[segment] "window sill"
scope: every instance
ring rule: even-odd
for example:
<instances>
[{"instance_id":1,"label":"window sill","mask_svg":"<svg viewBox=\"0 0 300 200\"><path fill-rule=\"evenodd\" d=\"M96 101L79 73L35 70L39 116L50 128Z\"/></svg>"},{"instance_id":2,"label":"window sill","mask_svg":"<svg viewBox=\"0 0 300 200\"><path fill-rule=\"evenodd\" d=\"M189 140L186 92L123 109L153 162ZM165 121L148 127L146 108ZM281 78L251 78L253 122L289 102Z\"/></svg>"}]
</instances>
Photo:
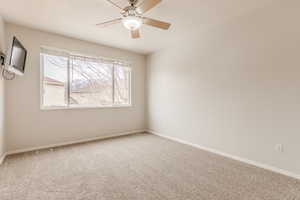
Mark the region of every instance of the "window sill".
<instances>
[{"instance_id":1,"label":"window sill","mask_svg":"<svg viewBox=\"0 0 300 200\"><path fill-rule=\"evenodd\" d=\"M40 110L44 111L51 110L76 110L87 109L85 110L90 109L110 109L125 108L129 108L133 106L131 105L115 105L113 106L100 106L102 107L98 106L68 106L70 107L64 106L42 106L41 105Z\"/></svg>"}]
</instances>

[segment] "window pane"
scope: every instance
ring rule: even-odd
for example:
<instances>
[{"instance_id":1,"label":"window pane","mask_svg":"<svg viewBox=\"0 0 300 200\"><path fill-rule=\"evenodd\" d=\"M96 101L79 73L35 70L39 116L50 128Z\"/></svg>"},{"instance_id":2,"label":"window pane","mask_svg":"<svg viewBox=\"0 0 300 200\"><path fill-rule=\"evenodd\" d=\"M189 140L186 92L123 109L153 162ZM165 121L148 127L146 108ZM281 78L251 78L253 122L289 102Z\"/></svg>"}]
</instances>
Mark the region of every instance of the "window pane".
<instances>
[{"instance_id":1,"label":"window pane","mask_svg":"<svg viewBox=\"0 0 300 200\"><path fill-rule=\"evenodd\" d=\"M112 105L112 64L100 62L100 60L87 58L77 57L73 56L71 62L70 77L71 81L70 90L70 105L77 106L81 105L88 106L105 106Z\"/></svg>"},{"instance_id":2,"label":"window pane","mask_svg":"<svg viewBox=\"0 0 300 200\"><path fill-rule=\"evenodd\" d=\"M131 69L127 67L119 66L115 66L114 73L114 96L115 104L118 105L126 105L130 104L130 83Z\"/></svg>"},{"instance_id":3,"label":"window pane","mask_svg":"<svg viewBox=\"0 0 300 200\"><path fill-rule=\"evenodd\" d=\"M68 58L63 56L51 55L45 54L41 54L42 58L43 70L44 74L43 75L43 105L46 106L66 106L67 95L66 91L67 85L67 76Z\"/></svg>"}]
</instances>

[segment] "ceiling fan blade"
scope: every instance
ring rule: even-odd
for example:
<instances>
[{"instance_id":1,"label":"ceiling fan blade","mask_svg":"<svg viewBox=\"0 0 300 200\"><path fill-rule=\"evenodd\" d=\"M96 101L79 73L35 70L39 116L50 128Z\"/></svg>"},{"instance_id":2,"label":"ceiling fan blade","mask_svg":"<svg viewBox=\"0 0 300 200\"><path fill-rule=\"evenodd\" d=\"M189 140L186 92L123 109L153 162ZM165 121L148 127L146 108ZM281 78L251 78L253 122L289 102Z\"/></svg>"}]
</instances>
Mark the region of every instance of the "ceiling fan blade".
<instances>
[{"instance_id":1,"label":"ceiling fan blade","mask_svg":"<svg viewBox=\"0 0 300 200\"><path fill-rule=\"evenodd\" d=\"M166 30L170 28L169 27L172 25L169 23L165 22L149 18L145 17L143 19L143 23L147 25L148 25L158 28Z\"/></svg>"},{"instance_id":2,"label":"ceiling fan blade","mask_svg":"<svg viewBox=\"0 0 300 200\"><path fill-rule=\"evenodd\" d=\"M134 30L131 30L131 37L134 39L140 38L140 30L138 29Z\"/></svg>"},{"instance_id":3,"label":"ceiling fan blade","mask_svg":"<svg viewBox=\"0 0 300 200\"><path fill-rule=\"evenodd\" d=\"M123 8L111 0L105 0L114 6L122 10L123 10Z\"/></svg>"},{"instance_id":4,"label":"ceiling fan blade","mask_svg":"<svg viewBox=\"0 0 300 200\"><path fill-rule=\"evenodd\" d=\"M122 19L123 18L120 18L116 19L108 21L101 23L95 24L98 26L102 27L106 27L110 25L117 24L115 23L120 23Z\"/></svg>"},{"instance_id":5,"label":"ceiling fan blade","mask_svg":"<svg viewBox=\"0 0 300 200\"><path fill-rule=\"evenodd\" d=\"M137 8L137 13L138 11L141 15L142 14L148 11L154 7L163 0L144 0Z\"/></svg>"}]
</instances>

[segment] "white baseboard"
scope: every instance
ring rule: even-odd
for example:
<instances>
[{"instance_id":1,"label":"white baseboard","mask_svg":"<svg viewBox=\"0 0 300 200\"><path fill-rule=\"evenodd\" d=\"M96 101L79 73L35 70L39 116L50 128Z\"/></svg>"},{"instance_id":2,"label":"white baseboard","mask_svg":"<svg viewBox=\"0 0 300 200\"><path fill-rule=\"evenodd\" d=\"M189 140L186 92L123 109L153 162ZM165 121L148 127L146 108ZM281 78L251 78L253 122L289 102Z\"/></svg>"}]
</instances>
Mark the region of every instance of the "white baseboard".
<instances>
[{"instance_id":1,"label":"white baseboard","mask_svg":"<svg viewBox=\"0 0 300 200\"><path fill-rule=\"evenodd\" d=\"M226 153L210 148L199 145L184 141L183 140L168 136L161 134L152 130L147 130L146 132L165 138L170 140L178 142L184 144L192 146L196 148L220 155L226 157L245 163L256 166L257 167L272 171L280 174L285 175L290 177L295 178L300 180L300 175L292 172L275 167L257 162L252 160L247 159L236 156Z\"/></svg>"},{"instance_id":2,"label":"white baseboard","mask_svg":"<svg viewBox=\"0 0 300 200\"><path fill-rule=\"evenodd\" d=\"M29 152L39 150L52 148L64 146L68 145L77 144L94 141L106 139L111 138L128 135L146 132L146 130L136 130L132 131L124 132L120 133L108 134L95 137L92 138L82 139L66 142L41 146L28 148L22 149L12 150L7 152L4 156L16 154L21 153Z\"/></svg>"}]
</instances>

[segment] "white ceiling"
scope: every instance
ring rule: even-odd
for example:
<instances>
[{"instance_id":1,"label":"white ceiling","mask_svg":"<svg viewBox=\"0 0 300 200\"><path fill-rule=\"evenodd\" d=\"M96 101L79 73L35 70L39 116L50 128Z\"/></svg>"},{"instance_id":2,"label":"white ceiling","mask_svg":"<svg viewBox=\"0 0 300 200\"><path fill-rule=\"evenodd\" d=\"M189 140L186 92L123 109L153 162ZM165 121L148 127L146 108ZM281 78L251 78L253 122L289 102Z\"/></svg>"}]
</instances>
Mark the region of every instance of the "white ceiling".
<instances>
[{"instance_id":1,"label":"white ceiling","mask_svg":"<svg viewBox=\"0 0 300 200\"><path fill-rule=\"evenodd\" d=\"M106 45L126 49L144 54L150 53L166 47L171 43L187 39L189 35L199 34L211 27L225 22L235 17L247 14L255 9L262 7L273 0L164 0L156 7L144 15L150 17L173 23L171 28L167 31L145 26L141 29L142 35L142 39L131 39L128 31L120 24L116 24L106 28L99 28L94 24L104 21L120 17L119 10L105 0L1 0L0 7L0 13L6 21L42 30L56 33ZM112 0L125 7L127 0Z\"/></svg>"}]
</instances>

